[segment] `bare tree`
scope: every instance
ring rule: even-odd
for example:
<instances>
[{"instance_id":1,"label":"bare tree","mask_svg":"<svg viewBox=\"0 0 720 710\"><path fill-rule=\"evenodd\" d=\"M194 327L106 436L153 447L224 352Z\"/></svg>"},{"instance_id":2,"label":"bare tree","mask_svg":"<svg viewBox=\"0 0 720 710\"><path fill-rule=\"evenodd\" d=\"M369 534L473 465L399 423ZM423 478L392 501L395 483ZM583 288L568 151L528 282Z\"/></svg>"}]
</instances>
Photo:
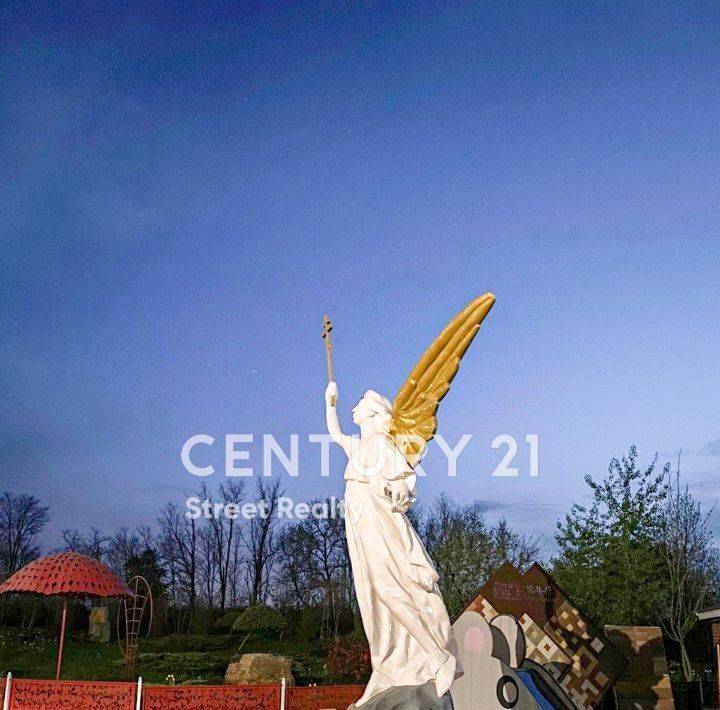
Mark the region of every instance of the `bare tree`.
<instances>
[{"instance_id":1,"label":"bare tree","mask_svg":"<svg viewBox=\"0 0 720 710\"><path fill-rule=\"evenodd\" d=\"M232 542L232 562L230 566L228 586L229 586L229 605L235 607L240 605L242 599L246 597L244 579L245 549L239 529Z\"/></svg>"},{"instance_id":2,"label":"bare tree","mask_svg":"<svg viewBox=\"0 0 720 710\"><path fill-rule=\"evenodd\" d=\"M300 524L293 524L285 527L277 537L277 551L279 572L276 581L276 593L278 604L300 610L313 604L315 600L315 584L311 550L312 544L307 532Z\"/></svg>"},{"instance_id":3,"label":"bare tree","mask_svg":"<svg viewBox=\"0 0 720 710\"><path fill-rule=\"evenodd\" d=\"M128 573L129 564L132 559L140 556L144 548L143 540L136 530L132 532L127 528L124 527L117 530L107 541L107 563L120 577L125 578Z\"/></svg>"},{"instance_id":4,"label":"bare tree","mask_svg":"<svg viewBox=\"0 0 720 710\"><path fill-rule=\"evenodd\" d=\"M697 613L707 603L713 601L713 595L720 582L720 569L718 552L714 546L709 521L712 509L703 515L700 502L694 499L687 486L682 490L680 482L680 467L678 458L678 467L674 483L669 480L666 510L661 525L661 548L668 572L669 586L660 606L660 619L663 629L668 636L677 642L680 648L683 672L686 680L692 681L693 672L686 646L686 637L697 622Z\"/></svg>"},{"instance_id":5,"label":"bare tree","mask_svg":"<svg viewBox=\"0 0 720 710\"><path fill-rule=\"evenodd\" d=\"M207 608L211 611L214 609L216 598L217 568L217 562L215 544L212 531L209 526L203 526L200 530L198 536L198 572L200 587L202 591L202 597Z\"/></svg>"},{"instance_id":6,"label":"bare tree","mask_svg":"<svg viewBox=\"0 0 720 710\"><path fill-rule=\"evenodd\" d=\"M249 604L252 605L265 602L269 595L269 584L272 573L274 560L277 549L275 534L278 500L283 494L280 478L270 479L261 476L257 481L256 491L261 509L258 515L251 519L243 531L243 538L247 552L246 571Z\"/></svg>"},{"instance_id":7,"label":"bare tree","mask_svg":"<svg viewBox=\"0 0 720 710\"><path fill-rule=\"evenodd\" d=\"M506 521L502 520L495 526L488 524L483 507L476 503L460 506L448 496L441 494L429 509L417 512L414 517L418 531L438 571L440 588L450 615L454 616L460 613L476 591L506 559L517 567L524 567L538 555L538 542L513 532Z\"/></svg>"},{"instance_id":8,"label":"bare tree","mask_svg":"<svg viewBox=\"0 0 720 710\"><path fill-rule=\"evenodd\" d=\"M81 552L85 544L84 535L76 528L72 529L63 529L61 533L63 540L63 545L60 549L61 551L70 552Z\"/></svg>"},{"instance_id":9,"label":"bare tree","mask_svg":"<svg viewBox=\"0 0 720 710\"><path fill-rule=\"evenodd\" d=\"M49 509L41 505L40 501L35 496L24 494L16 494L6 491L0 498L0 573L5 579L39 555L39 547L36 540L49 519Z\"/></svg>"},{"instance_id":10,"label":"bare tree","mask_svg":"<svg viewBox=\"0 0 720 710\"><path fill-rule=\"evenodd\" d=\"M325 504L328 515L310 517L301 524L311 545L309 553L313 586L322 592L322 607L323 611L321 636L331 635L337 636L340 630L341 614L352 604L352 577L343 521L339 515L339 506L328 500Z\"/></svg>"},{"instance_id":11,"label":"bare tree","mask_svg":"<svg viewBox=\"0 0 720 710\"><path fill-rule=\"evenodd\" d=\"M187 603L191 617L196 607L198 592L198 522L183 515L177 503L169 502L162 510L157 522L159 530L158 541L161 562L165 566L172 604Z\"/></svg>"},{"instance_id":12,"label":"bare tree","mask_svg":"<svg viewBox=\"0 0 720 710\"><path fill-rule=\"evenodd\" d=\"M151 525L141 525L136 528L136 533L140 541L143 548L146 549L155 550L157 546L157 536Z\"/></svg>"},{"instance_id":13,"label":"bare tree","mask_svg":"<svg viewBox=\"0 0 720 710\"><path fill-rule=\"evenodd\" d=\"M319 605L322 614L320 633L322 637L339 635L342 613L352 608L352 578L344 528L344 522L339 514L339 504L335 501L310 501L311 506L316 503L324 505L329 514L318 517L312 516L283 530L278 538L278 560L280 569L276 586L285 604L301 609L313 605Z\"/></svg>"},{"instance_id":14,"label":"bare tree","mask_svg":"<svg viewBox=\"0 0 720 710\"><path fill-rule=\"evenodd\" d=\"M230 479L221 485L219 491L220 502L225 506L225 511L231 514L212 515L208 521L214 546L215 564L218 581L218 593L219 609L221 614L225 613L229 584L234 577L235 565L239 562L238 555L238 548L235 544L235 540L238 534L238 518L243 497L244 483L236 479ZM227 506L236 506L234 511Z\"/></svg>"},{"instance_id":15,"label":"bare tree","mask_svg":"<svg viewBox=\"0 0 720 710\"><path fill-rule=\"evenodd\" d=\"M93 527L87 535L82 534L78 529L64 529L61 533L64 544L61 549L64 551L71 551L80 553L101 561L106 557L108 538L102 534L99 529Z\"/></svg>"}]
</instances>

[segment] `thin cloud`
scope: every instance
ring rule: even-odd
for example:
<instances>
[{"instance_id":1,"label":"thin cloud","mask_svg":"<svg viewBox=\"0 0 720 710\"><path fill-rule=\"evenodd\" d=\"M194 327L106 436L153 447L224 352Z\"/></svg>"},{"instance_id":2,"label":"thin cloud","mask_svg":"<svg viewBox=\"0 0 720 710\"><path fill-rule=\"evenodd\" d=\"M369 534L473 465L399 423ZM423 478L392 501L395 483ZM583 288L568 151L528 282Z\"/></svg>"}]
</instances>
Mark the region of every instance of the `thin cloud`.
<instances>
[{"instance_id":1,"label":"thin cloud","mask_svg":"<svg viewBox=\"0 0 720 710\"><path fill-rule=\"evenodd\" d=\"M700 453L707 456L720 457L720 438L709 442L705 445Z\"/></svg>"}]
</instances>

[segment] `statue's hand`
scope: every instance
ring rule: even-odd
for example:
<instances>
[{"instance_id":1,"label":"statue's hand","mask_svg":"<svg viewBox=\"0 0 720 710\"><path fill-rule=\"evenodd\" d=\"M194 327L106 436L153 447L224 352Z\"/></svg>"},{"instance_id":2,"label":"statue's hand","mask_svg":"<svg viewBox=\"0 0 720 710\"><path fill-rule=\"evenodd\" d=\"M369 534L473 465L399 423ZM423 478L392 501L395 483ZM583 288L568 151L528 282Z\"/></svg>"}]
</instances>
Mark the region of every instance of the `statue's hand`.
<instances>
[{"instance_id":1,"label":"statue's hand","mask_svg":"<svg viewBox=\"0 0 720 710\"><path fill-rule=\"evenodd\" d=\"M414 501L411 496L411 492L407 484L404 480L394 480L389 482L387 486L392 504L392 508L394 512L406 512L411 506Z\"/></svg>"},{"instance_id":2,"label":"statue's hand","mask_svg":"<svg viewBox=\"0 0 720 710\"><path fill-rule=\"evenodd\" d=\"M325 392L325 401L328 406L335 406L337 401L338 393L338 387L336 382L332 381L328 383Z\"/></svg>"}]
</instances>

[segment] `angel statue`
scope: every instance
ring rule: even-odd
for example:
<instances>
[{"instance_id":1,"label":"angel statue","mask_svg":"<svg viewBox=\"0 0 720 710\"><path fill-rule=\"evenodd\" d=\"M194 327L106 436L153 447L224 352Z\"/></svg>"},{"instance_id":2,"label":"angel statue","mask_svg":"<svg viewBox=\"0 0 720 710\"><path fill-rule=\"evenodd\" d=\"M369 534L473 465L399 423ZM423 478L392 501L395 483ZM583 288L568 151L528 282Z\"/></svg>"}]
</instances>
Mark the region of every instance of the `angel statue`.
<instances>
[{"instance_id":1,"label":"angel statue","mask_svg":"<svg viewBox=\"0 0 720 710\"><path fill-rule=\"evenodd\" d=\"M438 588L438 574L420 538L405 514L415 501L416 468L437 428L436 411L458 370L461 359L496 299L489 293L474 300L452 320L423 355L399 391L393 403L373 390L368 390L352 411L353 421L360 429L360 438L342 433L337 414L338 386L332 379L325 392L327 429L333 440L342 447L349 460L345 473L346 534L359 609L370 648L372 675L361 698L355 704L358 708L453 707L448 691L455 678L463 673L458 664L449 616ZM388 693L404 685L417 694L407 703L390 701ZM437 698L429 703L417 701L420 687L433 684Z\"/></svg>"}]
</instances>

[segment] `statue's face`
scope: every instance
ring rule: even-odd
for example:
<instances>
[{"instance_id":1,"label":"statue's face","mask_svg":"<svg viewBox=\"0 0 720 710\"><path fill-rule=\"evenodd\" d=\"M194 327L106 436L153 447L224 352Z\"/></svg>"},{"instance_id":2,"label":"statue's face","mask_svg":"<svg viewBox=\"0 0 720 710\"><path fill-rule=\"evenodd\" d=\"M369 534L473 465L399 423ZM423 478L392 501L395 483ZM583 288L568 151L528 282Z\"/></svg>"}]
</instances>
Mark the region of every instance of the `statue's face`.
<instances>
[{"instance_id":1,"label":"statue's face","mask_svg":"<svg viewBox=\"0 0 720 710\"><path fill-rule=\"evenodd\" d=\"M374 416L374 412L370 408L364 397L363 397L352 410L353 422L358 425L366 421L371 417Z\"/></svg>"}]
</instances>

